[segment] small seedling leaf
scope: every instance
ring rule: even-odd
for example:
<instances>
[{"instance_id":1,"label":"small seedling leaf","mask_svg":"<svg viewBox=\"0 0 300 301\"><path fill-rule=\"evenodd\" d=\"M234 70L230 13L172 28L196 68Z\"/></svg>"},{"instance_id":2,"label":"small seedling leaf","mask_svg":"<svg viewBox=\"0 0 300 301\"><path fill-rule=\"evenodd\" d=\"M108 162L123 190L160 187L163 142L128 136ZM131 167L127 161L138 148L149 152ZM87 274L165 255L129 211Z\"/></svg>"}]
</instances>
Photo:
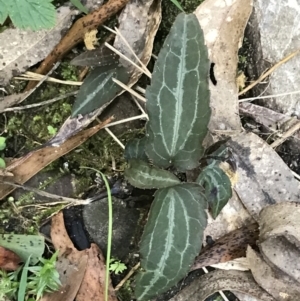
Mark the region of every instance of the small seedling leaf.
<instances>
[{"instance_id":1,"label":"small seedling leaf","mask_svg":"<svg viewBox=\"0 0 300 301\"><path fill-rule=\"evenodd\" d=\"M170 0L177 8L183 12L184 12L183 8L182 7L178 1L176 0Z\"/></svg>"},{"instance_id":2,"label":"small seedling leaf","mask_svg":"<svg viewBox=\"0 0 300 301\"><path fill-rule=\"evenodd\" d=\"M93 70L92 70L83 83L77 95L75 103L72 110L72 118L82 113L82 115L87 114L100 107L107 103L116 97L122 90L120 86L113 82L112 78L115 78L125 83L129 80L129 76L126 68L122 66L118 66L117 68L110 69L106 66L100 66L102 67L97 67Z\"/></svg>"},{"instance_id":3,"label":"small seedling leaf","mask_svg":"<svg viewBox=\"0 0 300 301\"><path fill-rule=\"evenodd\" d=\"M211 210L212 217L215 219L217 217L232 195L231 183L229 178L226 174L221 168L216 165L212 164L204 168L198 178L196 182L200 185L205 188L205 195Z\"/></svg>"},{"instance_id":4,"label":"small seedling leaf","mask_svg":"<svg viewBox=\"0 0 300 301\"><path fill-rule=\"evenodd\" d=\"M145 137L141 139L133 139L129 140L125 147L124 154L125 159L128 161L132 159L137 159L145 161L149 160L145 152L146 137L145 139Z\"/></svg>"},{"instance_id":5,"label":"small seedling leaf","mask_svg":"<svg viewBox=\"0 0 300 301\"><path fill-rule=\"evenodd\" d=\"M5 137L1 137L0 135L0 151L4 150L6 147L6 138Z\"/></svg>"},{"instance_id":6,"label":"small seedling leaf","mask_svg":"<svg viewBox=\"0 0 300 301\"><path fill-rule=\"evenodd\" d=\"M54 5L52 4L52 0L9 0L11 1L4 0L0 0L0 9L1 11L0 16L5 15L7 11L12 21L15 26L21 29L31 29L35 31L43 29L47 29L51 28L55 25L56 17L56 13ZM2 9L4 8L4 14Z\"/></svg>"},{"instance_id":7,"label":"small seedling leaf","mask_svg":"<svg viewBox=\"0 0 300 301\"><path fill-rule=\"evenodd\" d=\"M6 168L6 164L3 158L0 157L0 167L1 169L5 169Z\"/></svg>"},{"instance_id":8,"label":"small seedling leaf","mask_svg":"<svg viewBox=\"0 0 300 301\"><path fill-rule=\"evenodd\" d=\"M202 142L206 135L208 123L210 119L209 94L208 84L209 66L208 54L204 39L204 35L198 20L194 14L187 15L182 13L176 19L173 25L155 64L151 85L146 89L147 108L149 119L146 130L148 134L146 152L155 165L165 168L172 166L182 171L189 170L196 167L203 153Z\"/></svg>"},{"instance_id":9,"label":"small seedling leaf","mask_svg":"<svg viewBox=\"0 0 300 301\"><path fill-rule=\"evenodd\" d=\"M205 210L207 207L207 203L199 185L192 183L183 183L178 185L158 190L155 194L155 198L151 207L148 220L141 241L141 266L144 271L137 276L135 293L138 300L149 300L166 291L174 285L188 273L190 267L201 248L203 233L207 223L207 218Z\"/></svg>"},{"instance_id":10,"label":"small seedling leaf","mask_svg":"<svg viewBox=\"0 0 300 301\"><path fill-rule=\"evenodd\" d=\"M88 9L78 0L70 0L71 2L77 9L86 14L88 14Z\"/></svg>"},{"instance_id":11,"label":"small seedling leaf","mask_svg":"<svg viewBox=\"0 0 300 301\"><path fill-rule=\"evenodd\" d=\"M175 185L180 183L180 180L173 174L168 171L157 168L158 167L151 166L147 163L141 160L134 159L129 161L129 168L126 169L124 173L125 177L129 182L132 185L138 188L143 189L150 189L157 188L155 189L163 188Z\"/></svg>"},{"instance_id":12,"label":"small seedling leaf","mask_svg":"<svg viewBox=\"0 0 300 301\"><path fill-rule=\"evenodd\" d=\"M24 267L23 267L21 276L19 288L18 293L18 301L23 301L25 300L25 296L27 285L28 272L28 268L30 261L30 256L29 256L25 263Z\"/></svg>"},{"instance_id":13,"label":"small seedling leaf","mask_svg":"<svg viewBox=\"0 0 300 301\"><path fill-rule=\"evenodd\" d=\"M25 263L30 256L30 264L34 265L38 262L44 251L45 244L44 241L44 237L37 235L30 235L8 234L0 234L0 245L14 252L15 252Z\"/></svg>"}]
</instances>

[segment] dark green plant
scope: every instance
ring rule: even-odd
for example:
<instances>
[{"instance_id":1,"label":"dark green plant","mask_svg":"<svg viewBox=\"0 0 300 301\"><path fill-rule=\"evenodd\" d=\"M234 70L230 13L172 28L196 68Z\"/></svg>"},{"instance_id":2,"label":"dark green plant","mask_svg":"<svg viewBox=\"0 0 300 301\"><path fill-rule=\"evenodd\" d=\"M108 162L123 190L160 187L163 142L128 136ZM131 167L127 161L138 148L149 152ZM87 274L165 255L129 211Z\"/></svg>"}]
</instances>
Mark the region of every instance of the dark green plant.
<instances>
[{"instance_id":1,"label":"dark green plant","mask_svg":"<svg viewBox=\"0 0 300 301\"><path fill-rule=\"evenodd\" d=\"M146 91L146 106L149 118L146 128L146 136L140 140L136 139L132 141L126 146L125 155L129 162L129 167L125 172L126 179L133 185L142 189L157 189L141 241L140 249L142 270L136 280L135 294L138 300L149 300L164 292L174 285L188 273L190 267L201 248L204 230L207 224L206 207L210 206L213 217L217 216L231 196L231 183L225 172L219 166L219 161L210 159L207 166L203 169L195 183L188 183L182 182L171 171L178 173L183 173L199 166L199 161L203 156L204 150L202 143L206 135L211 113L209 105L210 98L208 82L210 64L202 30L195 15L182 13L177 18L159 54L153 71L151 84Z\"/></svg>"}]
</instances>

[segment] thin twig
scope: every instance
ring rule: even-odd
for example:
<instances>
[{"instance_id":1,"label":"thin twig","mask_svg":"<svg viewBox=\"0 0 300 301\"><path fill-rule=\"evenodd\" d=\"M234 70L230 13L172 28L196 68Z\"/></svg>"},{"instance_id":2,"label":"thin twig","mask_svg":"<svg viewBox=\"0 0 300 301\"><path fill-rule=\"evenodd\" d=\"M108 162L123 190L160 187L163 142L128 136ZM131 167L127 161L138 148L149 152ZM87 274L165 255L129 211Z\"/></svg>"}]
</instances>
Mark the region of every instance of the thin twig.
<instances>
[{"instance_id":1,"label":"thin twig","mask_svg":"<svg viewBox=\"0 0 300 301\"><path fill-rule=\"evenodd\" d=\"M144 102L146 102L146 99L131 88L126 85L120 81L115 78L113 78L111 79L125 90L133 95L139 99Z\"/></svg>"},{"instance_id":2,"label":"thin twig","mask_svg":"<svg viewBox=\"0 0 300 301\"><path fill-rule=\"evenodd\" d=\"M271 147L274 148L278 147L281 144L288 138L294 134L294 133L300 129L300 122L298 122L294 125L284 133L283 132L282 136L271 144Z\"/></svg>"},{"instance_id":3,"label":"thin twig","mask_svg":"<svg viewBox=\"0 0 300 301\"><path fill-rule=\"evenodd\" d=\"M77 94L78 93L78 89L77 91L72 92L56 97L49 100L43 101L41 102L28 105L26 105L18 107L6 108L3 112L15 111L19 111L28 109L41 106L48 105L60 100Z\"/></svg>"},{"instance_id":4,"label":"thin twig","mask_svg":"<svg viewBox=\"0 0 300 301\"><path fill-rule=\"evenodd\" d=\"M289 95L298 94L300 93L300 90L297 91L289 92L287 92L278 94L262 96L258 96L249 98L245 98L238 101L241 103L242 102L250 101L258 99L265 99L269 98L278 97Z\"/></svg>"},{"instance_id":5,"label":"thin twig","mask_svg":"<svg viewBox=\"0 0 300 301\"><path fill-rule=\"evenodd\" d=\"M118 51L118 50L109 44L112 48L109 47L111 50L115 52L136 67L141 71L146 74L150 79L152 75L152 74L138 57L135 53L131 46L130 46L128 42L117 28L115 26L115 30L112 29L104 25L101 26L113 33L121 38L130 51L141 65L141 67L140 67L137 65L131 60ZM141 70L142 69L144 70Z\"/></svg>"},{"instance_id":6,"label":"thin twig","mask_svg":"<svg viewBox=\"0 0 300 301\"><path fill-rule=\"evenodd\" d=\"M135 85L135 90L136 90L143 94L144 96L146 92L146 89L143 88L137 85L136 87Z\"/></svg>"},{"instance_id":7,"label":"thin twig","mask_svg":"<svg viewBox=\"0 0 300 301\"><path fill-rule=\"evenodd\" d=\"M118 291L124 284L135 272L140 266L140 262L136 264L129 272L122 280L115 288L115 291Z\"/></svg>"},{"instance_id":8,"label":"thin twig","mask_svg":"<svg viewBox=\"0 0 300 301\"><path fill-rule=\"evenodd\" d=\"M106 42L105 41L104 45L111 50L117 54L125 60L129 62L143 73L145 73L146 74L144 70L142 69L144 68L142 68L136 64L131 60L115 48L111 45Z\"/></svg>"},{"instance_id":9,"label":"thin twig","mask_svg":"<svg viewBox=\"0 0 300 301\"><path fill-rule=\"evenodd\" d=\"M113 133L110 129L106 128L104 128L105 130L113 139L115 141L119 144L122 149L125 149L125 147L122 143ZM98 118L95 119L100 123L102 123L100 119Z\"/></svg>"},{"instance_id":10,"label":"thin twig","mask_svg":"<svg viewBox=\"0 0 300 301\"><path fill-rule=\"evenodd\" d=\"M8 181L0 181L1 183L13 186L13 187L20 188L27 191L33 192L41 196L42 196L53 199L58 200L57 202L51 202L51 204L62 204L69 203L75 205L82 205L87 204L91 202L91 200L87 199L88 200L83 200L71 198L66 197L57 195L50 193L31 187L18 184ZM43 204L38 204L41 205L45 205Z\"/></svg>"},{"instance_id":11,"label":"thin twig","mask_svg":"<svg viewBox=\"0 0 300 301\"><path fill-rule=\"evenodd\" d=\"M120 38L121 38L131 52L142 67L144 71L143 73L145 73L150 79L152 76L152 74L151 73L145 65L139 58L134 51L128 42L119 30L119 29L115 27L115 30Z\"/></svg>"},{"instance_id":12,"label":"thin twig","mask_svg":"<svg viewBox=\"0 0 300 301\"><path fill-rule=\"evenodd\" d=\"M106 128L116 125L128 122L134 120L141 119L145 119L149 116L148 115L142 114L137 116L131 117L124 119L114 122L108 124L103 127Z\"/></svg>"},{"instance_id":13,"label":"thin twig","mask_svg":"<svg viewBox=\"0 0 300 301\"><path fill-rule=\"evenodd\" d=\"M228 299L223 292L224 291L218 291L221 296L225 301L230 301ZM208 271L205 267L202 268L203 270L207 275Z\"/></svg>"},{"instance_id":14,"label":"thin twig","mask_svg":"<svg viewBox=\"0 0 300 301\"><path fill-rule=\"evenodd\" d=\"M147 115L143 108L138 101L134 95L131 95L132 98L137 106L143 114Z\"/></svg>"},{"instance_id":15,"label":"thin twig","mask_svg":"<svg viewBox=\"0 0 300 301\"><path fill-rule=\"evenodd\" d=\"M300 52L300 49L297 50L287 56L283 59L277 63L267 71L261 75L258 79L241 91L238 95L241 95L245 93L251 89L259 83L273 72L280 66L288 61Z\"/></svg>"},{"instance_id":16,"label":"thin twig","mask_svg":"<svg viewBox=\"0 0 300 301\"><path fill-rule=\"evenodd\" d=\"M44 76L40 74L32 72L26 71L22 76L14 77L14 79L22 80L35 81L40 81ZM47 77L44 81L52 82L57 83L76 86L81 86L82 84L82 82L66 80L61 80L51 77ZM52 73L52 70L51 71Z\"/></svg>"}]
</instances>

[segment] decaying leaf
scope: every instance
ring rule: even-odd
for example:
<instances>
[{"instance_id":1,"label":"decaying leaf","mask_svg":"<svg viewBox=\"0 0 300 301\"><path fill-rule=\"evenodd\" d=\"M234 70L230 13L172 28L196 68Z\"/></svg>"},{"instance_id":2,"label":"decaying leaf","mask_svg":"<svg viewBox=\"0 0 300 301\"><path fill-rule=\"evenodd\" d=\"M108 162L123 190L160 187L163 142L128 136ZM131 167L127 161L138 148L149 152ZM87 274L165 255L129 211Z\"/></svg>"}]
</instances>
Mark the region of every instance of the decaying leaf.
<instances>
[{"instance_id":1,"label":"decaying leaf","mask_svg":"<svg viewBox=\"0 0 300 301\"><path fill-rule=\"evenodd\" d=\"M0 246L0 269L6 270L8 271L17 270L19 267L19 263L22 261L20 257L13 252L5 248Z\"/></svg>"},{"instance_id":2,"label":"decaying leaf","mask_svg":"<svg viewBox=\"0 0 300 301\"><path fill-rule=\"evenodd\" d=\"M46 58L40 66L36 71L36 73L45 74L50 71L53 65L58 61L69 51L76 45L83 40L85 33L94 29L98 28L100 25L126 5L129 0L108 0L105 4L101 5L98 9L83 17L77 20L68 32L63 37L60 41ZM36 83L31 81L27 86L27 90L35 87Z\"/></svg>"},{"instance_id":3,"label":"decaying leaf","mask_svg":"<svg viewBox=\"0 0 300 301\"><path fill-rule=\"evenodd\" d=\"M58 271L60 279L62 285L58 291L47 293L42 297L40 301L73 301L76 296L80 286L86 270L88 255L82 255L77 262L72 262L64 256L60 256L57 261L56 266L56 270Z\"/></svg>"},{"instance_id":4,"label":"decaying leaf","mask_svg":"<svg viewBox=\"0 0 300 301\"><path fill-rule=\"evenodd\" d=\"M198 18L205 35L205 40L208 48L211 64L211 78L213 72L214 82L210 82L211 101L210 104L213 112L209 127L212 132L217 130L226 131L241 131L241 125L238 113L238 88L236 82L236 74L238 58L238 50L243 37L244 30L252 10L252 1L246 0L222 1L206 0L196 9L195 13Z\"/></svg>"},{"instance_id":5,"label":"decaying leaf","mask_svg":"<svg viewBox=\"0 0 300 301\"><path fill-rule=\"evenodd\" d=\"M77 265L80 263L83 256L87 256L87 263L82 281L76 297L76 301L99 300L104 300L105 267L105 262L104 257L100 249L94 244L92 244L90 249L79 251L75 248L68 235L65 228L63 218L63 214L60 213L52 218L51 235L53 244L56 250L59 250L59 257L64 256L73 264ZM114 291L110 283L109 290L109 296L108 301L117 301Z\"/></svg>"},{"instance_id":6,"label":"decaying leaf","mask_svg":"<svg viewBox=\"0 0 300 301\"><path fill-rule=\"evenodd\" d=\"M225 262L237 258L242 257L246 255L246 250L248 245L254 246L258 238L258 226L255 222L254 224L249 225L233 231L224 236L219 239L211 246L208 245L204 248L202 250L199 256L197 256L191 270L193 270L219 263Z\"/></svg>"},{"instance_id":7,"label":"decaying leaf","mask_svg":"<svg viewBox=\"0 0 300 301\"><path fill-rule=\"evenodd\" d=\"M14 161L6 167L6 170L14 174L14 181L20 184L24 183L41 170L46 166L60 157L65 154L69 152L75 148L80 145L93 135L99 131L105 124L109 123L111 119L108 119L107 121L100 124L91 128L82 131L65 142L59 147L47 146L32 151L26 155ZM15 188L10 185L0 183L0 199L2 199L15 189ZM0 179L1 182L1 176Z\"/></svg>"},{"instance_id":8,"label":"decaying leaf","mask_svg":"<svg viewBox=\"0 0 300 301\"><path fill-rule=\"evenodd\" d=\"M72 18L76 13L76 11L72 11L69 6L61 6L57 12L57 21L55 27L49 30L42 30L37 32L18 29L7 29L0 33L0 85L6 85L13 75L15 76L27 70L28 68L44 59L52 50L62 37L63 33L71 24Z\"/></svg>"},{"instance_id":9,"label":"decaying leaf","mask_svg":"<svg viewBox=\"0 0 300 301\"><path fill-rule=\"evenodd\" d=\"M20 103L25 99L31 94L32 90L26 92L18 94L14 94L0 98L0 113L4 111L5 109L13 106Z\"/></svg>"},{"instance_id":10,"label":"decaying leaf","mask_svg":"<svg viewBox=\"0 0 300 301\"><path fill-rule=\"evenodd\" d=\"M123 36L143 63L147 65L151 57L153 45L153 41L161 19L161 11L160 0L145 0L144 5L140 5L140 2L130 1L126 6L119 18L119 30ZM53 143L56 145L60 145L66 139L74 134L74 130L78 131L84 128L92 122L105 108L110 103L107 103L100 108L89 114L83 116L79 116L75 118L70 118L66 121L57 134L53 139ZM123 53L130 54L130 51L123 41L123 40L117 37L114 43L114 47ZM141 71L135 69L127 85L130 87L135 84L141 75ZM125 91L121 91L120 94L124 92Z\"/></svg>"},{"instance_id":11,"label":"decaying leaf","mask_svg":"<svg viewBox=\"0 0 300 301\"><path fill-rule=\"evenodd\" d=\"M231 148L237 164L238 182L233 186L243 204L254 219L258 220L258 215L263 208L269 205L281 202L285 200L292 200L298 202L300 201L299 188L299 183L294 177L290 170L276 152L263 140L254 134L250 133L243 133L231 138L225 145Z\"/></svg>"},{"instance_id":12,"label":"decaying leaf","mask_svg":"<svg viewBox=\"0 0 300 301\"><path fill-rule=\"evenodd\" d=\"M261 255L257 254L251 247L248 247L247 252L247 257L252 274L255 280L258 284L278 301L292 301L299 300L300 296L300 288L299 283L294 280L280 271L272 269L262 258Z\"/></svg>"},{"instance_id":13,"label":"decaying leaf","mask_svg":"<svg viewBox=\"0 0 300 301\"><path fill-rule=\"evenodd\" d=\"M216 270L202 276L196 280L190 285L185 288L181 291L174 297L169 300L172 301L203 301L212 294L221 290L239 291L251 296L257 297L261 301L276 301L275 299L257 285L250 272Z\"/></svg>"}]
</instances>

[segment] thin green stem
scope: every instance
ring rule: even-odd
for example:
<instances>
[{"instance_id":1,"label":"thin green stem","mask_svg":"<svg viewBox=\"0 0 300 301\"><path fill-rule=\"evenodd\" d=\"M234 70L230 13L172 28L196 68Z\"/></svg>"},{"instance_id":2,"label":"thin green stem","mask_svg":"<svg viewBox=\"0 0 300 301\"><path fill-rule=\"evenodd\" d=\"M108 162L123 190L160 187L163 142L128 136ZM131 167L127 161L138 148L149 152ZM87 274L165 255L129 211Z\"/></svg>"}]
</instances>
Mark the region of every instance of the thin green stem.
<instances>
[{"instance_id":1,"label":"thin green stem","mask_svg":"<svg viewBox=\"0 0 300 301\"><path fill-rule=\"evenodd\" d=\"M108 181L106 177L103 173L98 170L94 168L81 166L80 168L88 169L93 170L101 175L105 184L106 190L107 190L108 200L108 217L109 215L108 224L108 234L107 247L106 266L105 287L105 301L108 301L108 295L109 275L109 265L111 256L111 252L112 232L113 218L112 203L112 199L110 187Z\"/></svg>"}]
</instances>

